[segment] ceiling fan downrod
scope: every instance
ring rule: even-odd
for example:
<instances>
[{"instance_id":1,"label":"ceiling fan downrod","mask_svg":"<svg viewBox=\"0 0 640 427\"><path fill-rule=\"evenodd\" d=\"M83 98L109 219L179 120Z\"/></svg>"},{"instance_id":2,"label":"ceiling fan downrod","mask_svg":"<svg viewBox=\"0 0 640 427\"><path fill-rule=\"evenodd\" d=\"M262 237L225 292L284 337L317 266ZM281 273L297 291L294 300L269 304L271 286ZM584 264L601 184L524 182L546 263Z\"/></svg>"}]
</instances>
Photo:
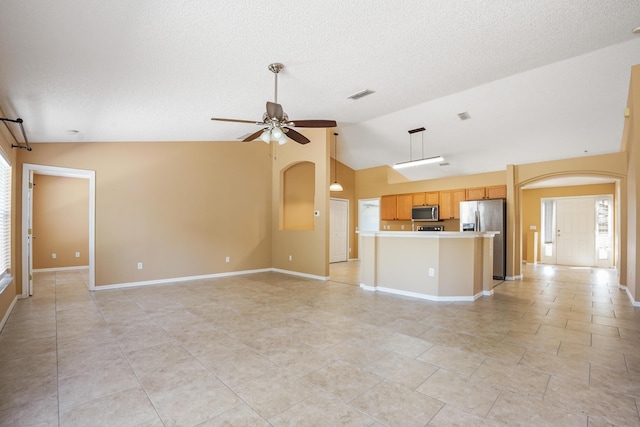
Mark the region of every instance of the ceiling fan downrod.
<instances>
[{"instance_id":1,"label":"ceiling fan downrod","mask_svg":"<svg viewBox=\"0 0 640 427\"><path fill-rule=\"evenodd\" d=\"M278 93L278 74L284 67L285 66L281 63L273 63L268 66L269 70L275 74L275 88L274 103L278 103L277 97Z\"/></svg>"}]
</instances>

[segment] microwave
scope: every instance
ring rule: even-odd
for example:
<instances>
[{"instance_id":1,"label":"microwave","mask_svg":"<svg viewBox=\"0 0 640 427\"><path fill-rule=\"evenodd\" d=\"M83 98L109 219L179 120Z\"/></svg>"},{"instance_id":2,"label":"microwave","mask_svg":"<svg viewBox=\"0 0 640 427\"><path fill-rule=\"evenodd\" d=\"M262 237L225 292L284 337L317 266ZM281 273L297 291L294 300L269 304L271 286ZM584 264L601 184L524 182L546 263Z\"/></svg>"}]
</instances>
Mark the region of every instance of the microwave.
<instances>
[{"instance_id":1,"label":"microwave","mask_svg":"<svg viewBox=\"0 0 640 427\"><path fill-rule=\"evenodd\" d=\"M429 206L416 206L412 207L412 221L439 221L439 205L431 205Z\"/></svg>"}]
</instances>

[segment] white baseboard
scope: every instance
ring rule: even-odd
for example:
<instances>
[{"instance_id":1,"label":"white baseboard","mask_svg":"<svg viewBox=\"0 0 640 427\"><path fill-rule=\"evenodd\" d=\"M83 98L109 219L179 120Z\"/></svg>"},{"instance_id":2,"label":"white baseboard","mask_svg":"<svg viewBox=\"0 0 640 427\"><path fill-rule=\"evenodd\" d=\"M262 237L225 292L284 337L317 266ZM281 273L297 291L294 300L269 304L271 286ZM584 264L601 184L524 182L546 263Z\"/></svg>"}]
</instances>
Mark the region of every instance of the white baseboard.
<instances>
[{"instance_id":1,"label":"white baseboard","mask_svg":"<svg viewBox=\"0 0 640 427\"><path fill-rule=\"evenodd\" d=\"M0 322L0 332L1 332L7 321L18 299L18 295L16 295L13 300L4 316Z\"/></svg>"},{"instance_id":2,"label":"white baseboard","mask_svg":"<svg viewBox=\"0 0 640 427\"><path fill-rule=\"evenodd\" d=\"M88 266L81 266L61 267L47 268L35 269L31 270L35 273L40 272L48 272L67 271L84 270L88 270L90 266L86 265Z\"/></svg>"},{"instance_id":3,"label":"white baseboard","mask_svg":"<svg viewBox=\"0 0 640 427\"><path fill-rule=\"evenodd\" d=\"M482 291L473 296L437 296L412 292L399 290L397 289L382 287L374 287L360 283L360 287L365 290L370 291L375 291L399 295L428 300L430 301L451 302L472 302L484 295L492 295L494 291Z\"/></svg>"},{"instance_id":4,"label":"white baseboard","mask_svg":"<svg viewBox=\"0 0 640 427\"><path fill-rule=\"evenodd\" d=\"M634 307L640 307L640 302L634 300L633 296L627 286L622 285L618 285L619 289L624 290L626 293L630 301Z\"/></svg>"},{"instance_id":5,"label":"white baseboard","mask_svg":"<svg viewBox=\"0 0 640 427\"><path fill-rule=\"evenodd\" d=\"M504 280L507 281L511 281L520 280L524 277L523 276L521 273L520 275L510 276L506 276Z\"/></svg>"},{"instance_id":6,"label":"white baseboard","mask_svg":"<svg viewBox=\"0 0 640 427\"><path fill-rule=\"evenodd\" d=\"M273 268L269 270L275 272L276 272L302 277L319 280L326 281L330 280L330 276L321 276L308 274L295 271L285 270L283 269Z\"/></svg>"},{"instance_id":7,"label":"white baseboard","mask_svg":"<svg viewBox=\"0 0 640 427\"><path fill-rule=\"evenodd\" d=\"M176 278L162 279L134 282L107 285L95 286L96 291L125 288L144 286L163 284L171 283L192 281L204 279L226 277L240 275L252 274L272 271L271 267L266 269L247 270L204 275L180 277Z\"/></svg>"}]
</instances>

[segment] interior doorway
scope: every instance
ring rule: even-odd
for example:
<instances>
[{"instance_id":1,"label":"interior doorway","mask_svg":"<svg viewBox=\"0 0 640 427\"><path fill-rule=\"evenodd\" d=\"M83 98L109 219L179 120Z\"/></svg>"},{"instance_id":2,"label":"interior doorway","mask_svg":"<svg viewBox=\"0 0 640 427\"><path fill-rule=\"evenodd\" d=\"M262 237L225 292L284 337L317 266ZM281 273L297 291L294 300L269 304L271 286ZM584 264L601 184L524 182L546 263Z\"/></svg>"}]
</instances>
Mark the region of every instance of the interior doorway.
<instances>
[{"instance_id":1,"label":"interior doorway","mask_svg":"<svg viewBox=\"0 0 640 427\"><path fill-rule=\"evenodd\" d=\"M549 198L541 200L542 235L541 262L547 264L555 264L573 266L613 268L613 202L611 194L602 196L590 196Z\"/></svg>"},{"instance_id":2,"label":"interior doorway","mask_svg":"<svg viewBox=\"0 0 640 427\"><path fill-rule=\"evenodd\" d=\"M348 261L349 253L349 241L348 237L349 229L349 200L344 199L330 198L330 263L332 263Z\"/></svg>"},{"instance_id":3,"label":"interior doorway","mask_svg":"<svg viewBox=\"0 0 640 427\"><path fill-rule=\"evenodd\" d=\"M28 164L23 164L22 191L22 297L25 298L33 294L33 178L34 174L85 179L89 180L89 202L88 234L89 245L88 250L89 272L89 290L95 290L95 171Z\"/></svg>"},{"instance_id":4,"label":"interior doorway","mask_svg":"<svg viewBox=\"0 0 640 427\"><path fill-rule=\"evenodd\" d=\"M380 198L374 198L372 199L358 199L358 231L379 231L380 223Z\"/></svg>"}]
</instances>

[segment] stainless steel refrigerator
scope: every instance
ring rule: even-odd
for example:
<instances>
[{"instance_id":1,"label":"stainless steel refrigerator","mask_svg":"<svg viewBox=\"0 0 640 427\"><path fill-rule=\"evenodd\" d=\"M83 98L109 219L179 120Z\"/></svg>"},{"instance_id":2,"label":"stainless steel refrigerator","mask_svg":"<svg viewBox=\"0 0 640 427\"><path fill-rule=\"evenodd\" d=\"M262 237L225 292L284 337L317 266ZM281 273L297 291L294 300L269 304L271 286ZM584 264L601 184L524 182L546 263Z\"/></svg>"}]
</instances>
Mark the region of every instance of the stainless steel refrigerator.
<instances>
[{"instance_id":1,"label":"stainless steel refrigerator","mask_svg":"<svg viewBox=\"0 0 640 427\"><path fill-rule=\"evenodd\" d=\"M465 201L460 203L460 231L498 231L499 233L494 237L493 248L493 279L505 280L506 272L506 250L505 246L506 230L506 204L504 199L495 199L493 200Z\"/></svg>"}]
</instances>

